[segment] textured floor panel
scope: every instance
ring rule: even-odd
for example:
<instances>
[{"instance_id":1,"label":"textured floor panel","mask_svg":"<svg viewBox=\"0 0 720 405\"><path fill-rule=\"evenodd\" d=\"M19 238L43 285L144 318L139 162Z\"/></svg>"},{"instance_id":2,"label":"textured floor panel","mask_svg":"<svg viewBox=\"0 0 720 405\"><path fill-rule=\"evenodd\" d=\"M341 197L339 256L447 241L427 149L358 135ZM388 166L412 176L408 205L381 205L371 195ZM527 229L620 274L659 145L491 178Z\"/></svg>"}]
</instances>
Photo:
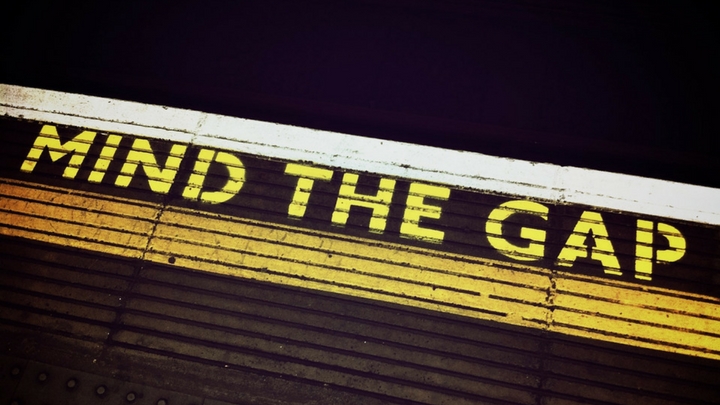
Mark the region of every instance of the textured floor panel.
<instances>
[{"instance_id":1,"label":"textured floor panel","mask_svg":"<svg viewBox=\"0 0 720 405\"><path fill-rule=\"evenodd\" d=\"M104 347L105 356L118 356L111 369L133 382L133 373L121 372L140 352L141 362L159 367L174 359L221 373L236 370L247 380L288 379L296 386L328 387L355 398L381 398L381 402L437 404L442 403L552 403L586 401L590 403L672 403L703 404L716 403L720 376L718 362L558 336L550 333L528 333L506 325L455 317L423 310L230 278L163 266L145 266L128 275L133 263L107 256L84 253L76 250L3 238L3 274L12 269L12 279L34 280L2 303L3 311L17 311L17 317L2 316L3 332L13 336L22 329L48 336L55 334L69 340L84 338ZM118 297L123 304L108 308L116 317L98 320L96 314L99 297ZM67 323L81 329L105 328L110 334L79 333L77 329L67 329ZM74 287L47 289L47 284L63 280ZM76 258L59 265L42 259L59 257ZM55 266L54 271L38 277L37 266ZM116 269L93 266L104 261L116 263ZM74 306L47 306L51 302L72 302ZM232 399L232 393L217 394L219 400ZM25 350L26 358L39 350ZM195 392L196 396L204 397L207 393ZM187 387L190 395L196 388Z\"/></svg>"}]
</instances>

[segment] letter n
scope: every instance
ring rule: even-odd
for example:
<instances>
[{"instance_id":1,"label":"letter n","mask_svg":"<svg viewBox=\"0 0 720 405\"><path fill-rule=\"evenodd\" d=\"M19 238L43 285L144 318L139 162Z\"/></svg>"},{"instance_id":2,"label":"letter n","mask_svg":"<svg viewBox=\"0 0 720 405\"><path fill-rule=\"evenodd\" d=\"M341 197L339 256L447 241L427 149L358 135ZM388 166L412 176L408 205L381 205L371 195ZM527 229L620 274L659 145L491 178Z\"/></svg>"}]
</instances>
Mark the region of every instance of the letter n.
<instances>
[{"instance_id":1,"label":"letter n","mask_svg":"<svg viewBox=\"0 0 720 405\"><path fill-rule=\"evenodd\" d=\"M146 176L151 190L156 193L167 194L174 180L187 147L186 145L174 144L171 148L170 153L166 160L164 167L157 162L155 155L148 140L142 139L135 139L124 164L121 169L121 173L117 176L115 184L120 187L128 187L137 169L138 165L142 166Z\"/></svg>"}]
</instances>

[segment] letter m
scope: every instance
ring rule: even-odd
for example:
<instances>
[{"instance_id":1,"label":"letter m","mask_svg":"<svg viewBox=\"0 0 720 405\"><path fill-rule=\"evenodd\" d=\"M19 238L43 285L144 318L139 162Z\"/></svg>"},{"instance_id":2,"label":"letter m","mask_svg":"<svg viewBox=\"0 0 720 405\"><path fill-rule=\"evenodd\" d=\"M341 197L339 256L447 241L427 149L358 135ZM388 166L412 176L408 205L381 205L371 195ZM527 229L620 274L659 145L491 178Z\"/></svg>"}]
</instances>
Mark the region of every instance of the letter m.
<instances>
[{"instance_id":1,"label":"letter m","mask_svg":"<svg viewBox=\"0 0 720 405\"><path fill-rule=\"evenodd\" d=\"M68 154L72 154L69 162L63 173L63 177L67 178L74 179L87 154L92 143L96 135L96 132L84 131L77 135L72 139L62 144L58 135L56 127L52 125L44 125L41 130L26 158L21 167L21 171L29 173L33 171L43 152L47 147L52 162L55 162Z\"/></svg>"}]
</instances>

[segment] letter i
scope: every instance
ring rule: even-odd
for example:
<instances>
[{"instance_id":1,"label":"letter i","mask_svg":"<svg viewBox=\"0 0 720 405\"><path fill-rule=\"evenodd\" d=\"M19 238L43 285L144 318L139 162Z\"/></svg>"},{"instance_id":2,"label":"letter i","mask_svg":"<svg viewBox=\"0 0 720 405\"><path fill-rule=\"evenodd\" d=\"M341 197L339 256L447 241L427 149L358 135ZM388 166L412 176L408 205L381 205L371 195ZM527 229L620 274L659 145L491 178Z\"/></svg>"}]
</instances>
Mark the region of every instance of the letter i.
<instances>
[{"instance_id":1,"label":"letter i","mask_svg":"<svg viewBox=\"0 0 720 405\"><path fill-rule=\"evenodd\" d=\"M88 181L95 183L101 183L106 172L117 150L118 145L123 138L119 135L109 135L97 161L96 162L93 170L89 176Z\"/></svg>"}]
</instances>

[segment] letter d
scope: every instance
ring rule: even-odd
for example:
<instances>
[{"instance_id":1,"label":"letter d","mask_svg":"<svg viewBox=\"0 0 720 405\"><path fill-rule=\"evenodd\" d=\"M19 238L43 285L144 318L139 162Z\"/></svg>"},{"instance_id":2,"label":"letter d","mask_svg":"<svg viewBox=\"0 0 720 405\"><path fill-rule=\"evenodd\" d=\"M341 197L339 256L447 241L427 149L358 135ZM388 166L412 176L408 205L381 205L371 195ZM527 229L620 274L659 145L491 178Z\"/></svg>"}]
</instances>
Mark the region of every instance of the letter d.
<instances>
[{"instance_id":1,"label":"letter d","mask_svg":"<svg viewBox=\"0 0 720 405\"><path fill-rule=\"evenodd\" d=\"M199 153L187 185L182 194L184 198L192 200L198 200L205 203L216 204L226 202L239 192L243 185L245 180L245 169L240 159L234 155L224 152L217 152L213 150L206 149L202 149ZM213 161L224 165L228 171L228 178L224 186L219 191L201 191L211 163Z\"/></svg>"}]
</instances>

